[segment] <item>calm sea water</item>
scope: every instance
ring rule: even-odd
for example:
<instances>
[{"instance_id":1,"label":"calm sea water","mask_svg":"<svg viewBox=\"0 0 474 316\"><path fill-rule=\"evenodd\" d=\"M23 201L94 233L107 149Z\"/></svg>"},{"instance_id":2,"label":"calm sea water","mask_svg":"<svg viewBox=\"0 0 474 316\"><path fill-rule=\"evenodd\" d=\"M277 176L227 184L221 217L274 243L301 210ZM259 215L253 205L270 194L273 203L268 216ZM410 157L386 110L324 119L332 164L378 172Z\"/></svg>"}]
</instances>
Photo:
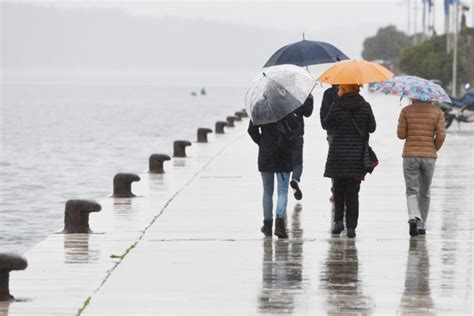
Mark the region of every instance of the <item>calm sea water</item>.
<instances>
[{"instance_id":1,"label":"calm sea water","mask_svg":"<svg viewBox=\"0 0 474 316\"><path fill-rule=\"evenodd\" d=\"M151 153L172 153L172 142L177 139L195 140L196 127L214 127L215 120L221 120L242 108L246 89L254 74L198 73L147 74L102 73L69 73L13 72L3 76L1 96L0 183L0 251L15 251L24 252L49 235L61 229L63 224L64 202L72 198L102 199L111 193L113 176L118 172L145 173L148 167L148 158ZM204 85L207 90L207 96L191 96L191 91L199 91Z\"/></svg>"}]
</instances>

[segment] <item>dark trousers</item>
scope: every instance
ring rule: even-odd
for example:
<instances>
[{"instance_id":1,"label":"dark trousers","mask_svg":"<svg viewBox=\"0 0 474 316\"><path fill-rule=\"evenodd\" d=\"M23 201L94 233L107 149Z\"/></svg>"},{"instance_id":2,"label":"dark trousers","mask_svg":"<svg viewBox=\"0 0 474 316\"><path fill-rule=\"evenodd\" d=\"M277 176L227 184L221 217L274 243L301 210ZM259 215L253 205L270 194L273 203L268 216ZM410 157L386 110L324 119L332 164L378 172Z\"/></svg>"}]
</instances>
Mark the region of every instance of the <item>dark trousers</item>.
<instances>
[{"instance_id":1,"label":"dark trousers","mask_svg":"<svg viewBox=\"0 0 474 316\"><path fill-rule=\"evenodd\" d=\"M342 222L344 215L344 210L346 207L346 224L347 228L356 228L357 226L359 210L359 201L358 194L360 189L360 185L361 181L350 178L334 178L334 195L335 211L334 222Z\"/></svg>"},{"instance_id":2,"label":"dark trousers","mask_svg":"<svg viewBox=\"0 0 474 316\"><path fill-rule=\"evenodd\" d=\"M327 136L327 140L329 148L332 141L333 137L332 135L328 133ZM335 179L331 178L331 192L334 196L334 180Z\"/></svg>"},{"instance_id":3,"label":"dark trousers","mask_svg":"<svg viewBox=\"0 0 474 316\"><path fill-rule=\"evenodd\" d=\"M293 165L292 179L298 181L296 182L300 182L303 170L303 151L304 141L303 136L299 136L296 140L292 151Z\"/></svg>"}]
</instances>

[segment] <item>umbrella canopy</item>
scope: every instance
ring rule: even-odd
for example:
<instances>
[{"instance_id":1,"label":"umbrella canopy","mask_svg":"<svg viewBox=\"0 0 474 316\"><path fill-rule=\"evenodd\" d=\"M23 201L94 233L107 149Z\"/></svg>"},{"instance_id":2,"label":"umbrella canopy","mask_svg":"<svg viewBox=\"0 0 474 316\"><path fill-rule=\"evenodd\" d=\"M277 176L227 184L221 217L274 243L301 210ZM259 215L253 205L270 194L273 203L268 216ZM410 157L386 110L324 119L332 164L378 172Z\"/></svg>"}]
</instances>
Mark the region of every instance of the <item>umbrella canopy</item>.
<instances>
[{"instance_id":1,"label":"umbrella canopy","mask_svg":"<svg viewBox=\"0 0 474 316\"><path fill-rule=\"evenodd\" d=\"M339 62L332 66L322 74L320 76L316 81L334 84L360 84L383 81L391 78L394 74L384 67L376 63L362 60L349 60Z\"/></svg>"},{"instance_id":2,"label":"umbrella canopy","mask_svg":"<svg viewBox=\"0 0 474 316\"><path fill-rule=\"evenodd\" d=\"M281 65L268 68L256 78L247 92L245 100L246 109L254 125L262 125L277 122L301 106L305 101L313 89L316 83L307 71L303 68L292 65Z\"/></svg>"},{"instance_id":3,"label":"umbrella canopy","mask_svg":"<svg viewBox=\"0 0 474 316\"><path fill-rule=\"evenodd\" d=\"M407 97L411 99L417 99L423 101L431 101L452 103L449 97L442 87L431 81L415 76L396 76L387 81L381 82L375 84L375 89L381 91L386 94L397 95L401 97Z\"/></svg>"},{"instance_id":4,"label":"umbrella canopy","mask_svg":"<svg viewBox=\"0 0 474 316\"><path fill-rule=\"evenodd\" d=\"M337 61L349 59L345 54L331 44L323 42L302 40L298 42L290 44L281 48L274 53L263 67L268 67L276 65L287 64L291 64L299 66L306 66L318 64L338 62Z\"/></svg>"}]
</instances>

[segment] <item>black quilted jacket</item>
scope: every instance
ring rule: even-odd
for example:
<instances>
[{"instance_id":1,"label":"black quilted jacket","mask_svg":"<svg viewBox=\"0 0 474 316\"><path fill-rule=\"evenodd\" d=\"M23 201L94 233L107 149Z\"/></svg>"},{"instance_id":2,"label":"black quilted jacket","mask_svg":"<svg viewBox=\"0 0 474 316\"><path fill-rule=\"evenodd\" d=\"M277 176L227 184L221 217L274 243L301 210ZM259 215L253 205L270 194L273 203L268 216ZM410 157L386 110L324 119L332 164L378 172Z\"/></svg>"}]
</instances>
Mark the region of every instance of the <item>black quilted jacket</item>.
<instances>
[{"instance_id":1,"label":"black quilted jacket","mask_svg":"<svg viewBox=\"0 0 474 316\"><path fill-rule=\"evenodd\" d=\"M347 93L342 96L337 98L330 108L327 116L322 122L324 129L333 131L333 138L330 145L325 168L324 176L331 178L348 178L361 176L365 175L362 159L364 146L364 142L355 128L348 112L352 114L363 135L368 139L369 133L373 133L376 128L376 122L370 104L365 101L364 98L357 93Z\"/></svg>"}]
</instances>

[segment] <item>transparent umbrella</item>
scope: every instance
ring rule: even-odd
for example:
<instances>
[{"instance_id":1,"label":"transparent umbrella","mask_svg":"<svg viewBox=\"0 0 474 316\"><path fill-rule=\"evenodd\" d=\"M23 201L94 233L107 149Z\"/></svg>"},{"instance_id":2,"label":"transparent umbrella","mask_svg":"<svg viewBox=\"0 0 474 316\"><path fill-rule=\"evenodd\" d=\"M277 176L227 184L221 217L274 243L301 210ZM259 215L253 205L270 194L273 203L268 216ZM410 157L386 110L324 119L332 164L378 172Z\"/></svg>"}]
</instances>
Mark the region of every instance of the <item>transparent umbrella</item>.
<instances>
[{"instance_id":1,"label":"transparent umbrella","mask_svg":"<svg viewBox=\"0 0 474 316\"><path fill-rule=\"evenodd\" d=\"M256 78L247 92L245 101L246 109L254 125L262 125L277 122L301 106L314 88L316 83L307 71L300 67L292 65L278 65L267 69Z\"/></svg>"}]
</instances>

